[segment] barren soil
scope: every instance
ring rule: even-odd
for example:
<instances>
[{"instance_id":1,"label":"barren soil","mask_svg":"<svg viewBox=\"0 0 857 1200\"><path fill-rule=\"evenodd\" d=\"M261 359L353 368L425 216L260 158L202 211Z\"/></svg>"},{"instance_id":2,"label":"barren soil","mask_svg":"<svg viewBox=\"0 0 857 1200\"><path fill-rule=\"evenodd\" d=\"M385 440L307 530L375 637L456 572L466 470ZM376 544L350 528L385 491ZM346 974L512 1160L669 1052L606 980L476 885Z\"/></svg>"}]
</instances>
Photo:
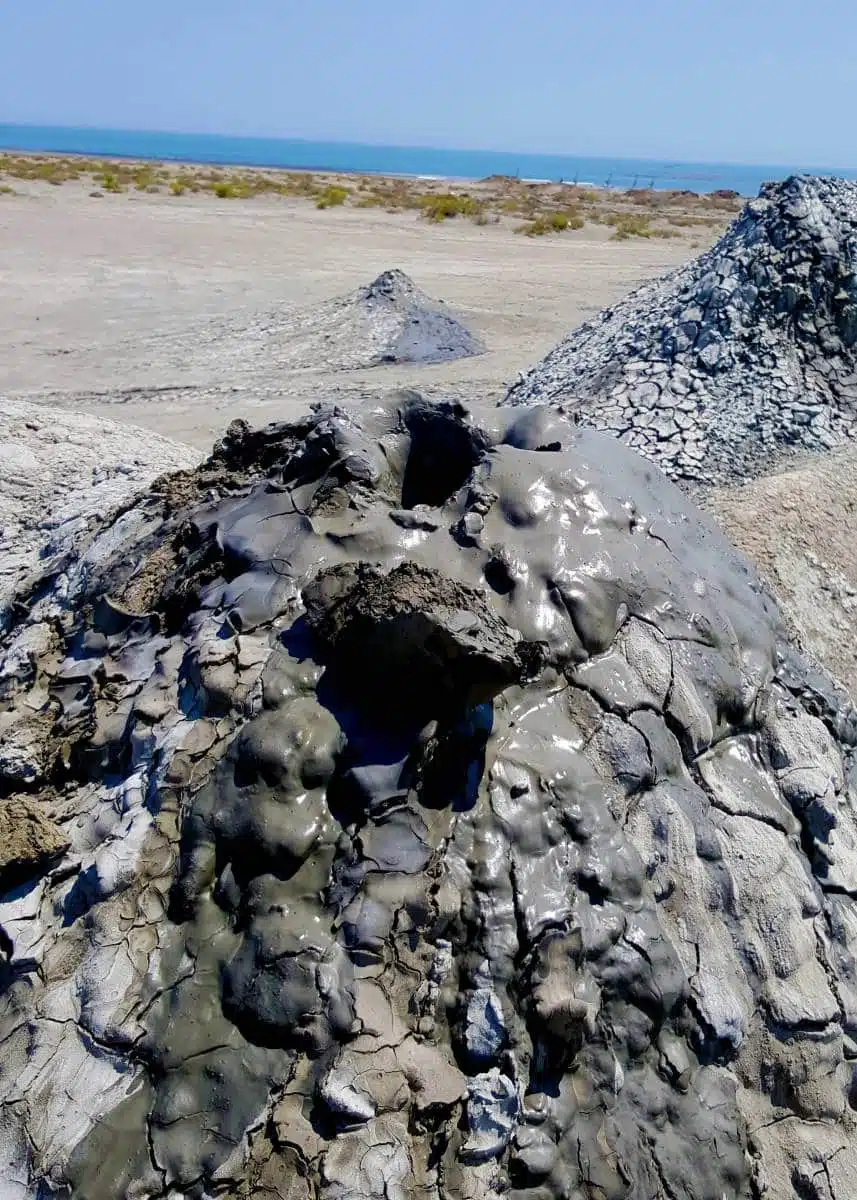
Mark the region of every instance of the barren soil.
<instances>
[{"instance_id":1,"label":"barren soil","mask_svg":"<svg viewBox=\"0 0 857 1200\"><path fill-rule=\"evenodd\" d=\"M853 533L857 511L857 451L849 450L827 457L808 456L804 464L795 469L761 478L739 487L721 489L708 496L707 506L735 545L759 567L805 648L857 694L857 550Z\"/></svg>"},{"instance_id":2,"label":"barren soil","mask_svg":"<svg viewBox=\"0 0 857 1200\"><path fill-rule=\"evenodd\" d=\"M574 326L645 279L659 274L695 254L690 238L610 240L610 229L597 225L538 240L514 234L511 223L481 227L460 218L431 225L413 213L348 208L319 211L302 200L262 197L244 201L131 193L93 199L81 184L17 186L22 194L0 196L0 391L138 424L206 449L235 415L259 422L292 415L309 400L335 394L347 401L403 384L491 399ZM404 270L426 293L444 299L487 344L485 356L434 366L376 368L348 373L247 371L247 362L263 328L359 287L392 266Z\"/></svg>"}]
</instances>

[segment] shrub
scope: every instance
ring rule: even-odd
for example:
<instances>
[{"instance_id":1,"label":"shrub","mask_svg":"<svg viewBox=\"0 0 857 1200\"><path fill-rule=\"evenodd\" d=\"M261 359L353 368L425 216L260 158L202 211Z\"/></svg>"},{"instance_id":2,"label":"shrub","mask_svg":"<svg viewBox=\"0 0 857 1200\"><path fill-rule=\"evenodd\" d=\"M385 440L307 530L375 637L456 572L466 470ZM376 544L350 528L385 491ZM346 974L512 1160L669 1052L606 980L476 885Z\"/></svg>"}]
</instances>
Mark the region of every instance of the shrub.
<instances>
[{"instance_id":1,"label":"shrub","mask_svg":"<svg viewBox=\"0 0 857 1200\"><path fill-rule=\"evenodd\" d=\"M439 222L459 216L473 216L480 210L476 201L468 194L458 195L451 192L441 194L430 194L423 197L421 201L421 205L425 218L434 222Z\"/></svg>"},{"instance_id":2,"label":"shrub","mask_svg":"<svg viewBox=\"0 0 857 1200\"><path fill-rule=\"evenodd\" d=\"M613 240L626 240L631 237L652 238L669 238L682 236L678 231L667 227L652 227L648 216L629 214L615 214L609 214L605 219L605 223L614 227Z\"/></svg>"},{"instance_id":3,"label":"shrub","mask_svg":"<svg viewBox=\"0 0 857 1200\"><path fill-rule=\"evenodd\" d=\"M585 223L583 218L576 209L566 209L568 210L553 213L549 219L551 228L556 231L563 231L567 229L582 229Z\"/></svg>"},{"instance_id":4,"label":"shrub","mask_svg":"<svg viewBox=\"0 0 857 1200\"><path fill-rule=\"evenodd\" d=\"M151 167L143 167L136 170L133 177L135 186L138 191L148 191L154 187L157 183L157 177Z\"/></svg>"},{"instance_id":5,"label":"shrub","mask_svg":"<svg viewBox=\"0 0 857 1200\"><path fill-rule=\"evenodd\" d=\"M645 238L653 237L654 233L650 226L650 218L646 215L640 215L625 213L609 213L604 218L604 223L614 228L613 240L626 240L633 236Z\"/></svg>"},{"instance_id":6,"label":"shrub","mask_svg":"<svg viewBox=\"0 0 857 1200\"><path fill-rule=\"evenodd\" d=\"M125 189L115 172L107 170L96 181L105 192L115 194L123 193Z\"/></svg>"},{"instance_id":7,"label":"shrub","mask_svg":"<svg viewBox=\"0 0 857 1200\"><path fill-rule=\"evenodd\" d=\"M16 195L15 190L11 186L7 185L0 185L0 195Z\"/></svg>"},{"instance_id":8,"label":"shrub","mask_svg":"<svg viewBox=\"0 0 857 1200\"><path fill-rule=\"evenodd\" d=\"M3 155L0 158L0 168L5 173L15 178L44 182L57 186L69 180L79 179L83 164L77 159L46 158L22 156Z\"/></svg>"},{"instance_id":9,"label":"shrub","mask_svg":"<svg viewBox=\"0 0 857 1200\"><path fill-rule=\"evenodd\" d=\"M543 218L538 218L531 221L527 222L515 227L514 233L524 234L531 237L538 236L543 236L551 231L551 227L548 221Z\"/></svg>"},{"instance_id":10,"label":"shrub","mask_svg":"<svg viewBox=\"0 0 857 1200\"><path fill-rule=\"evenodd\" d=\"M68 180L78 178L77 172L70 169L63 163L48 161L39 164L36 169L35 178L49 183L54 186L59 186Z\"/></svg>"},{"instance_id":11,"label":"shrub","mask_svg":"<svg viewBox=\"0 0 857 1200\"><path fill-rule=\"evenodd\" d=\"M344 204L349 195L349 190L344 187L336 185L328 185L317 195L316 206L317 209L326 209L332 207L340 206Z\"/></svg>"},{"instance_id":12,"label":"shrub","mask_svg":"<svg viewBox=\"0 0 857 1200\"><path fill-rule=\"evenodd\" d=\"M197 176L183 171L174 177L170 182L170 188L174 195L180 195L187 191L198 193L201 189L201 184L198 180Z\"/></svg>"},{"instance_id":13,"label":"shrub","mask_svg":"<svg viewBox=\"0 0 857 1200\"><path fill-rule=\"evenodd\" d=\"M531 237L536 236L543 236L550 233L583 228L585 223L583 217L574 209L562 211L555 211L545 216L538 217L515 228L515 232L524 234Z\"/></svg>"}]
</instances>

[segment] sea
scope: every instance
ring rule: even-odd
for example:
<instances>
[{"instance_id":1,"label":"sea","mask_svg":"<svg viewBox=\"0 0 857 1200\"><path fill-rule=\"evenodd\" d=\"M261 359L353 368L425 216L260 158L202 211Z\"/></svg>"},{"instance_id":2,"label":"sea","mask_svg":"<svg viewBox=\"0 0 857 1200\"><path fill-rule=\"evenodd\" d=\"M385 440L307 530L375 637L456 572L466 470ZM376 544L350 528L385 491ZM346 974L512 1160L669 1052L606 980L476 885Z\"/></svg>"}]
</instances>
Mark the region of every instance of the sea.
<instances>
[{"instance_id":1,"label":"sea","mask_svg":"<svg viewBox=\"0 0 857 1200\"><path fill-rule=\"evenodd\" d=\"M194 163L465 180L482 179L492 175L516 176L522 179L626 188L680 189L701 193L727 189L749 197L757 194L762 183L806 173L857 179L857 169L845 170L807 164L731 164L481 150L450 149L291 139L49 126L0 124L0 150L57 153Z\"/></svg>"}]
</instances>

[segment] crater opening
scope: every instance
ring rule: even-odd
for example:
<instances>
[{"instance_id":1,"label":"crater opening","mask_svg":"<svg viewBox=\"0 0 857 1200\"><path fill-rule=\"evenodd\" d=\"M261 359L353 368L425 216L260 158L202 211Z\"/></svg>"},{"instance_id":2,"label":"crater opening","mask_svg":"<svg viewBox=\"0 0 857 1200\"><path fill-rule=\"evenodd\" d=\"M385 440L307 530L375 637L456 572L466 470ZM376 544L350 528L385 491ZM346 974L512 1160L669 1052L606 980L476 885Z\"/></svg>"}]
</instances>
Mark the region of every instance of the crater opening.
<instances>
[{"instance_id":1,"label":"crater opening","mask_svg":"<svg viewBox=\"0 0 857 1200\"><path fill-rule=\"evenodd\" d=\"M405 415L405 423L411 436L411 443L403 478L401 504L403 508L410 509L420 504L440 507L464 485L486 447L478 432L463 424L456 405L431 406L420 404L413 407Z\"/></svg>"}]
</instances>

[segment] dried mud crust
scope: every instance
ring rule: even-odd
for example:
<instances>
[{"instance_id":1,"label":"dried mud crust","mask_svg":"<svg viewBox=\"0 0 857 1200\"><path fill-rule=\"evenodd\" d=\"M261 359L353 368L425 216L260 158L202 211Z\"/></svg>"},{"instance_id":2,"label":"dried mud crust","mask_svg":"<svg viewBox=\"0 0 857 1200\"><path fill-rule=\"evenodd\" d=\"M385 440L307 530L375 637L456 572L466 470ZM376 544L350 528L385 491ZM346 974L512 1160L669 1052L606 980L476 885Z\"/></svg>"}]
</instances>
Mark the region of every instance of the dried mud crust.
<instances>
[{"instance_id":1,"label":"dried mud crust","mask_svg":"<svg viewBox=\"0 0 857 1200\"><path fill-rule=\"evenodd\" d=\"M32 574L49 570L52 563L61 563L67 549L93 525L150 483L159 473L194 466L200 457L193 449L155 434L91 416L0 396L0 627L4 609L16 591Z\"/></svg>"},{"instance_id":2,"label":"dried mud crust","mask_svg":"<svg viewBox=\"0 0 857 1200\"><path fill-rule=\"evenodd\" d=\"M0 842L0 887L5 891L13 887L21 880L25 880L61 856L70 847L55 824L41 807L26 796L16 796L7 800L0 800L0 828L2 835Z\"/></svg>"},{"instance_id":3,"label":"dried mud crust","mask_svg":"<svg viewBox=\"0 0 857 1200\"><path fill-rule=\"evenodd\" d=\"M563 407L585 423L611 432L658 464L669 476L693 485L732 483L760 475L793 454L839 446L854 438L857 419L857 184L847 180L794 176L782 183L766 185L717 244L700 258L640 288L576 330L511 387L506 398L512 404L546 403Z\"/></svg>"},{"instance_id":4,"label":"dried mud crust","mask_svg":"<svg viewBox=\"0 0 857 1200\"><path fill-rule=\"evenodd\" d=\"M840 693L786 644L778 612L751 568L659 472L627 449L547 409L470 411L404 394L360 419L323 406L300 422L255 431L238 424L200 471L171 478L80 541L66 572L21 596L0 660L5 738L19 747L2 781L10 802L45 806L67 850L0 895L0 1177L9 1200L54 1194L78 1200L220 1196L301 1199L512 1196L524 1200L713 1200L765 1196L844 1200L857 1170L852 1064L857 1051L857 837L853 759L857 718Z\"/></svg>"}]
</instances>

